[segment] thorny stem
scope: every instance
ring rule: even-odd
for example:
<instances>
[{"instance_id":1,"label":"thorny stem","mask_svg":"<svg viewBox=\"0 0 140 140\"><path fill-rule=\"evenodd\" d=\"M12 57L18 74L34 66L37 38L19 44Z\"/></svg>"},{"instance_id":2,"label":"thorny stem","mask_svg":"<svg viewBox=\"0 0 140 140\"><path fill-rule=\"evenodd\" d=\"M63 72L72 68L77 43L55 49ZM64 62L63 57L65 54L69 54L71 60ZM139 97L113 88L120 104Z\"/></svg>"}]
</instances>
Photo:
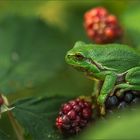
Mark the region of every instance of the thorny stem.
<instances>
[{"instance_id":1,"label":"thorny stem","mask_svg":"<svg viewBox=\"0 0 140 140\"><path fill-rule=\"evenodd\" d=\"M25 140L24 137L24 135L23 130L19 124L15 119L11 111L6 112L8 113L8 116L12 125L15 132L18 140Z\"/></svg>"}]
</instances>

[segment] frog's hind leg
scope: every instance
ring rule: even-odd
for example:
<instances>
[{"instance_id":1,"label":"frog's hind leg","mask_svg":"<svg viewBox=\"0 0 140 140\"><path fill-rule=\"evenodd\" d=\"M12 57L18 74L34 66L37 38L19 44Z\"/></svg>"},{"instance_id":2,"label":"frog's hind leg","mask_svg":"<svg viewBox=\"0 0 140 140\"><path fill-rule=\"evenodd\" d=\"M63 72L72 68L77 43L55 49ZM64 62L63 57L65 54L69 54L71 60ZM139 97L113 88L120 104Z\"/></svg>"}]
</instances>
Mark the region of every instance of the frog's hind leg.
<instances>
[{"instance_id":1,"label":"frog's hind leg","mask_svg":"<svg viewBox=\"0 0 140 140\"><path fill-rule=\"evenodd\" d=\"M132 85L139 85L140 87L140 67L135 67L129 70L128 71L125 77L126 83L128 83Z\"/></svg>"},{"instance_id":2,"label":"frog's hind leg","mask_svg":"<svg viewBox=\"0 0 140 140\"><path fill-rule=\"evenodd\" d=\"M102 84L102 81L96 80L95 78L94 82L92 94L92 98L93 97L97 98L99 95Z\"/></svg>"},{"instance_id":3,"label":"frog's hind leg","mask_svg":"<svg viewBox=\"0 0 140 140\"><path fill-rule=\"evenodd\" d=\"M140 91L140 85L132 85L125 83L124 84L120 84L115 86L114 91L117 91L115 90L120 89L119 92L115 93L120 95L123 94L124 94L125 91L133 90L136 91Z\"/></svg>"},{"instance_id":4,"label":"frog's hind leg","mask_svg":"<svg viewBox=\"0 0 140 140\"><path fill-rule=\"evenodd\" d=\"M119 84L114 87L113 92L114 94L114 91L117 91L115 90L120 89L119 94L121 94L125 92L125 91L132 90L140 91L140 67L135 67L131 69L127 72L127 73L125 77L125 81L126 83Z\"/></svg>"}]
</instances>

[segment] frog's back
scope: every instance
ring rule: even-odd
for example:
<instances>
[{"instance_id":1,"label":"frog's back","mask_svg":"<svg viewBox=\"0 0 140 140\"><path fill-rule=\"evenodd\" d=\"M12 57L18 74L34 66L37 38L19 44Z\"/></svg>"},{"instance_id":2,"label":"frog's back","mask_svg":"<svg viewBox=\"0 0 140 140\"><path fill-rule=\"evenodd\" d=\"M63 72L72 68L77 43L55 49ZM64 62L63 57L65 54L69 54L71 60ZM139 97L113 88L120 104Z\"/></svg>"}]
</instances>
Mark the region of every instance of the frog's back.
<instances>
[{"instance_id":1,"label":"frog's back","mask_svg":"<svg viewBox=\"0 0 140 140\"><path fill-rule=\"evenodd\" d=\"M115 69L116 72L121 73L122 73L134 67L140 66L140 54L138 54L135 50L131 48L126 45L113 44L109 44L104 46L102 45L92 45L88 47L90 47L92 51L89 52L89 56L90 55L92 60L98 62L96 63L100 63L103 67L104 66L108 68Z\"/></svg>"}]
</instances>

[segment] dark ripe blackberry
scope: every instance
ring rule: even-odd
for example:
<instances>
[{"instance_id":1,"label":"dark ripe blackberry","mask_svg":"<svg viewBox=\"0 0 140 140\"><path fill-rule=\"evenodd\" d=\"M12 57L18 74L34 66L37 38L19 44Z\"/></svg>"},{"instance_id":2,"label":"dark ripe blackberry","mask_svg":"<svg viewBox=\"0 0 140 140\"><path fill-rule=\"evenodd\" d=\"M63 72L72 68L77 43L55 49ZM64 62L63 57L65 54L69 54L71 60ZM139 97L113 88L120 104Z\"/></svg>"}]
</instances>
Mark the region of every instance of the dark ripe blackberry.
<instances>
[{"instance_id":1,"label":"dark ripe blackberry","mask_svg":"<svg viewBox=\"0 0 140 140\"><path fill-rule=\"evenodd\" d=\"M85 99L81 99L77 98L79 99L72 100L67 103L66 102L63 106L62 104L59 114L59 115L56 119L56 127L63 133L71 134L75 134L82 130L82 128L83 128L87 125L90 120L92 116L92 107L91 103L84 100Z\"/></svg>"},{"instance_id":2,"label":"dark ripe blackberry","mask_svg":"<svg viewBox=\"0 0 140 140\"><path fill-rule=\"evenodd\" d=\"M124 98L124 102L125 100L128 104L129 103L133 100L134 96L132 92L126 92Z\"/></svg>"},{"instance_id":3,"label":"dark ripe blackberry","mask_svg":"<svg viewBox=\"0 0 140 140\"><path fill-rule=\"evenodd\" d=\"M115 96L109 96L106 101L106 103L105 103L107 108L112 108L118 105L119 102L117 97Z\"/></svg>"},{"instance_id":4,"label":"dark ripe blackberry","mask_svg":"<svg viewBox=\"0 0 140 140\"><path fill-rule=\"evenodd\" d=\"M123 109L127 107L128 106L126 102L124 101L123 101L119 103L118 108L119 109Z\"/></svg>"},{"instance_id":5,"label":"dark ripe blackberry","mask_svg":"<svg viewBox=\"0 0 140 140\"><path fill-rule=\"evenodd\" d=\"M107 110L107 113L112 115L114 113L113 110Z\"/></svg>"},{"instance_id":6,"label":"dark ripe blackberry","mask_svg":"<svg viewBox=\"0 0 140 140\"><path fill-rule=\"evenodd\" d=\"M136 96L140 98L140 91L130 91L132 92L134 96Z\"/></svg>"},{"instance_id":7,"label":"dark ripe blackberry","mask_svg":"<svg viewBox=\"0 0 140 140\"><path fill-rule=\"evenodd\" d=\"M116 16L109 13L106 8L100 7L96 7L86 12L84 16L84 23L85 29L89 38L99 44L108 43L110 43L118 39L122 36L123 32L121 26L120 28L119 22Z\"/></svg>"},{"instance_id":8,"label":"dark ripe blackberry","mask_svg":"<svg viewBox=\"0 0 140 140\"><path fill-rule=\"evenodd\" d=\"M137 104L140 103L140 98L137 97L133 99L131 103L133 104Z\"/></svg>"}]
</instances>

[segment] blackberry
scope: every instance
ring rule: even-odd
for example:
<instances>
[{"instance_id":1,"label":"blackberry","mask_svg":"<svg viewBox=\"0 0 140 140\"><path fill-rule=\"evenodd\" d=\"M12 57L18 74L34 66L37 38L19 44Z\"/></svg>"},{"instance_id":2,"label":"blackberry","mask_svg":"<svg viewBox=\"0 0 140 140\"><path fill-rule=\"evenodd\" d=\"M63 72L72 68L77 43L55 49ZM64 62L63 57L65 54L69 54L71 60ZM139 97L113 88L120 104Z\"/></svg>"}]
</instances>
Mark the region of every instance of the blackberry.
<instances>
[{"instance_id":1,"label":"blackberry","mask_svg":"<svg viewBox=\"0 0 140 140\"><path fill-rule=\"evenodd\" d=\"M130 91L132 92L134 96L140 97L140 91Z\"/></svg>"},{"instance_id":2,"label":"blackberry","mask_svg":"<svg viewBox=\"0 0 140 140\"><path fill-rule=\"evenodd\" d=\"M110 43L118 39L122 36L123 32L121 26L119 24L118 20L116 16L109 13L106 8L100 7L96 7L86 12L84 16L84 26L88 36L91 40L95 41L95 43L100 44L106 43Z\"/></svg>"},{"instance_id":3,"label":"blackberry","mask_svg":"<svg viewBox=\"0 0 140 140\"><path fill-rule=\"evenodd\" d=\"M132 102L133 104L137 104L140 103L140 98L137 97L133 99Z\"/></svg>"},{"instance_id":4,"label":"blackberry","mask_svg":"<svg viewBox=\"0 0 140 140\"><path fill-rule=\"evenodd\" d=\"M86 101L83 99L81 99L77 98L77 99L69 101L69 102L62 105L60 109L59 115L56 119L56 126L62 133L69 134L75 134L82 130L88 123L91 119L92 115L92 106L90 102Z\"/></svg>"},{"instance_id":5,"label":"blackberry","mask_svg":"<svg viewBox=\"0 0 140 140\"><path fill-rule=\"evenodd\" d=\"M119 109L124 109L128 106L126 102L124 101L123 101L119 103L118 108Z\"/></svg>"},{"instance_id":6,"label":"blackberry","mask_svg":"<svg viewBox=\"0 0 140 140\"><path fill-rule=\"evenodd\" d=\"M119 102L117 97L115 96L109 96L106 101L105 103L107 108L109 109L117 106Z\"/></svg>"},{"instance_id":7,"label":"blackberry","mask_svg":"<svg viewBox=\"0 0 140 140\"><path fill-rule=\"evenodd\" d=\"M125 92L124 100L128 103L130 103L133 99L134 97L132 92L127 92L126 94Z\"/></svg>"}]
</instances>

